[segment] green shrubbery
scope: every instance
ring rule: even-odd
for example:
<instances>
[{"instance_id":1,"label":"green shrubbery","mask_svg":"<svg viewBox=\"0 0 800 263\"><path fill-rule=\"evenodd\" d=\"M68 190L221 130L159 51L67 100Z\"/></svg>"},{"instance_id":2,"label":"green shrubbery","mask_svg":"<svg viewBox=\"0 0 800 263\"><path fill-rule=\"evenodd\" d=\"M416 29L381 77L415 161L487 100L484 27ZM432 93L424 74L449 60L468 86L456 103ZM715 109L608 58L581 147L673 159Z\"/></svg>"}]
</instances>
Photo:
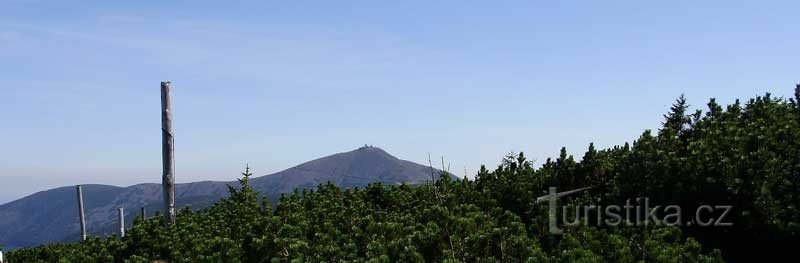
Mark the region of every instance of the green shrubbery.
<instances>
[{"instance_id":1,"label":"green shrubbery","mask_svg":"<svg viewBox=\"0 0 800 263\"><path fill-rule=\"evenodd\" d=\"M706 112L687 113L686 101L679 98L656 135L647 130L634 143L597 151L592 144L579 162L563 149L559 158L546 161L538 170L521 154L509 156L493 171L482 168L476 178L454 181L443 175L435 183L418 186L374 184L362 189L342 189L330 184L321 185L314 191L298 191L282 196L275 208L248 186L249 170L240 181L241 187L230 188L230 197L201 211L180 210L176 226L166 227L158 216L145 220L137 219L125 238L111 237L70 244L54 244L14 251L9 256L11 262L150 262L159 258L179 262L721 262L723 257L735 260L751 251L789 253L780 246L797 241L800 230L800 194L797 189L800 178L800 109L794 99L788 101L767 95L723 108L711 100ZM545 195L550 185L566 190L589 186L595 187L572 203L593 202L600 205L617 204L628 198L649 197L654 204L678 204L688 212L703 204L725 204L735 206L729 217L734 226L717 228L649 226L645 227L565 226L563 235L551 235L548 231L547 205L535 205L536 197Z\"/></svg>"},{"instance_id":2,"label":"green shrubbery","mask_svg":"<svg viewBox=\"0 0 800 263\"><path fill-rule=\"evenodd\" d=\"M440 198L433 198L431 185L417 187L373 185L364 189L340 189L330 184L322 185L315 191L296 192L283 197L274 210L264 202L258 203L258 194L248 187L246 176L240 189L231 189L231 196L210 208L197 212L181 209L176 226L165 227L160 217L136 221L124 240L114 236L103 239L95 238L76 244L54 244L15 251L11 255L13 262L151 262L155 259L167 259L177 262L389 262L575 262L605 262L609 260L636 262L644 255L646 259L678 258L675 262L719 260L703 253L698 243L690 239L684 239L678 229L651 229L646 239L635 234L603 230L591 227L570 229L563 237L551 237L535 222L522 222L521 217L481 197L474 181L450 181L445 177L436 184ZM467 202L471 197L482 202ZM470 191L474 196L463 196Z\"/></svg>"}]
</instances>

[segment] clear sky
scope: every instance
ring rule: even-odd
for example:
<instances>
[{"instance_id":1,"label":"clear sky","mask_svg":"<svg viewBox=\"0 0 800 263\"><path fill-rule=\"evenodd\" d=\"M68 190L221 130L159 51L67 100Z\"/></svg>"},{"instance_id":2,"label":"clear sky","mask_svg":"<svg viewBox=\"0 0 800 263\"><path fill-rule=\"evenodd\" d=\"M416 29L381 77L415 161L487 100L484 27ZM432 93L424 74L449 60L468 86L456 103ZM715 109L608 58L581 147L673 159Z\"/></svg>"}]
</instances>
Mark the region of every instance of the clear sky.
<instances>
[{"instance_id":1,"label":"clear sky","mask_svg":"<svg viewBox=\"0 0 800 263\"><path fill-rule=\"evenodd\" d=\"M173 81L177 182L235 179L246 162L264 175L313 159L371 143L403 159L427 164L428 152L437 160L443 155L455 174L473 173L482 163L494 167L505 153L524 151L539 164L563 147L580 157L591 141L603 148L633 140L645 129L657 128L673 99L684 92L694 107L702 107L711 96L724 103L769 92L788 97L800 78L800 2L736 1L372 1L120 1L70 1L0 0L0 204L51 187L88 183L123 185L161 181L159 81Z\"/></svg>"}]
</instances>

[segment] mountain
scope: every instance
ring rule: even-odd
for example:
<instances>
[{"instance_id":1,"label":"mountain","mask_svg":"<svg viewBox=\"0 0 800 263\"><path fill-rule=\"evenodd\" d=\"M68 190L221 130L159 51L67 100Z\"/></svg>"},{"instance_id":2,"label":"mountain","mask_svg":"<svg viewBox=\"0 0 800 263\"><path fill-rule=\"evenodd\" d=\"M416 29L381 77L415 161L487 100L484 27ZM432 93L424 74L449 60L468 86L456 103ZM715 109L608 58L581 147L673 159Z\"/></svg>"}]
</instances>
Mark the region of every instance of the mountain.
<instances>
[{"instance_id":1,"label":"mountain","mask_svg":"<svg viewBox=\"0 0 800 263\"><path fill-rule=\"evenodd\" d=\"M408 161L402 160L395 157L378 147L365 146L353 151L336 154L310 161L305 163L271 175L252 179L250 182L253 187L263 192L274 193L280 193L289 192L296 188L315 188L319 183L331 182L340 186L364 186L373 182L380 182L386 184L420 184L431 180L431 168Z\"/></svg>"},{"instance_id":2,"label":"mountain","mask_svg":"<svg viewBox=\"0 0 800 263\"><path fill-rule=\"evenodd\" d=\"M273 174L250 178L250 183L259 192L266 195L274 202L283 193L291 192L296 188L304 189L313 188L322 183L329 182L342 187L358 187L377 182L388 184L421 184L431 179L431 167L399 159L377 147L365 146L355 150L316 159ZM7 249L39 245L45 243L74 241L79 239L79 229L75 186L67 186L39 192L21 199L0 206L0 246ZM102 185L83 185L84 205L88 233L92 236L112 234L117 228L117 209L122 206L126 212L126 224L130 225L143 207L151 216L153 211L161 211L162 197L160 184L147 183L124 187ZM180 207L189 206L196 209L206 207L227 195L227 185L236 185L236 182L203 181L176 185L176 204Z\"/></svg>"}]
</instances>

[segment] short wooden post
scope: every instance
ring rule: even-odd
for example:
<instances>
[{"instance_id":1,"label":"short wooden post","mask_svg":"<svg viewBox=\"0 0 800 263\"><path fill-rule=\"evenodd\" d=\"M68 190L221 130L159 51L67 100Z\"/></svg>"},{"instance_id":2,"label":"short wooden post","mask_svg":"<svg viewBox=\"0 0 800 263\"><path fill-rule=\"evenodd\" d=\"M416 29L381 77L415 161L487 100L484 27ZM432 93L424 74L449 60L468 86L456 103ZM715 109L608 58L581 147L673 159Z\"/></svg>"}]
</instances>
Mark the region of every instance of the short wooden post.
<instances>
[{"instance_id":1,"label":"short wooden post","mask_svg":"<svg viewBox=\"0 0 800 263\"><path fill-rule=\"evenodd\" d=\"M125 208L121 207L118 209L119 219L119 225L120 237L123 238L125 237L125 228L124 213L124 209Z\"/></svg>"},{"instance_id":2,"label":"short wooden post","mask_svg":"<svg viewBox=\"0 0 800 263\"><path fill-rule=\"evenodd\" d=\"M162 166L163 170L162 183L164 203L164 218L166 223L170 225L175 223L175 203L174 180L174 135L172 129L172 116L170 92L171 84L169 81L163 81L161 85L162 133Z\"/></svg>"},{"instance_id":3,"label":"short wooden post","mask_svg":"<svg viewBox=\"0 0 800 263\"><path fill-rule=\"evenodd\" d=\"M81 185L77 185L77 193L78 205L79 219L81 234L81 240L85 241L87 238L86 223L85 225L84 207L82 189Z\"/></svg>"}]
</instances>

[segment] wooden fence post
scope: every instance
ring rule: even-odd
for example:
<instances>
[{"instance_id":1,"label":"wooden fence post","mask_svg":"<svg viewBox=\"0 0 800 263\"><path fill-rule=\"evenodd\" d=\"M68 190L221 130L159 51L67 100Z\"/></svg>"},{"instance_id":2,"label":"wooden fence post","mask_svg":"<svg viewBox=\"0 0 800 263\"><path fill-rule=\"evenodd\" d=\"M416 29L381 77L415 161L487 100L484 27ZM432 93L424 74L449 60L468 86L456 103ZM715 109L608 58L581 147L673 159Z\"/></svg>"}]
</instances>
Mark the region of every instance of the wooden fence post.
<instances>
[{"instance_id":1,"label":"wooden fence post","mask_svg":"<svg viewBox=\"0 0 800 263\"><path fill-rule=\"evenodd\" d=\"M121 207L118 209L119 219L119 223L120 237L123 238L125 237L125 228L124 213L124 209L125 208Z\"/></svg>"},{"instance_id":2,"label":"wooden fence post","mask_svg":"<svg viewBox=\"0 0 800 263\"><path fill-rule=\"evenodd\" d=\"M162 183L164 203L164 216L166 224L171 225L175 223L175 202L174 179L174 135L172 129L172 116L170 92L171 84L169 81L163 81L161 85L162 133L162 160L163 170Z\"/></svg>"},{"instance_id":3,"label":"wooden fence post","mask_svg":"<svg viewBox=\"0 0 800 263\"><path fill-rule=\"evenodd\" d=\"M87 238L87 234L85 221L84 212L84 207L82 189L81 185L77 185L77 190L78 208L80 225L81 235L81 240L85 241Z\"/></svg>"}]
</instances>

